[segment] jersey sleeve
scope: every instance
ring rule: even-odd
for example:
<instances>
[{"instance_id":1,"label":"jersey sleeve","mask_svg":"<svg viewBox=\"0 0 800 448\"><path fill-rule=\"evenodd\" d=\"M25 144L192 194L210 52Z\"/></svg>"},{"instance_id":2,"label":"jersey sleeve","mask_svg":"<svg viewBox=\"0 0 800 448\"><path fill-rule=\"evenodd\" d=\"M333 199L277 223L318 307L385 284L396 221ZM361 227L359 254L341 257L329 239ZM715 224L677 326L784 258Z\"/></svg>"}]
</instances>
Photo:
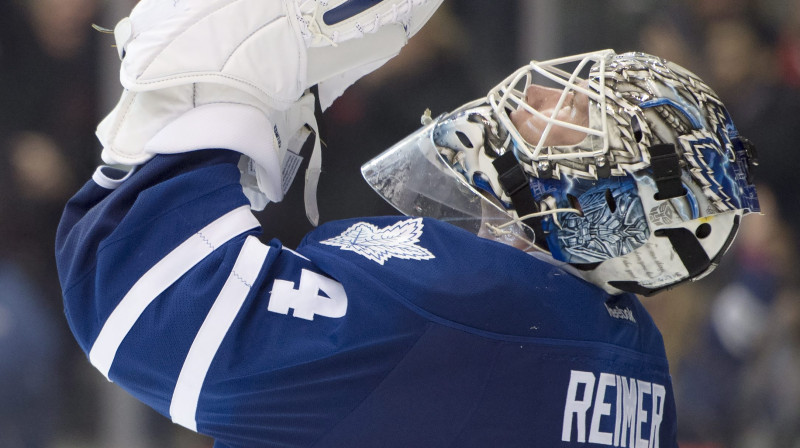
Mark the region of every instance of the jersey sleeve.
<instances>
[{"instance_id":1,"label":"jersey sleeve","mask_svg":"<svg viewBox=\"0 0 800 448\"><path fill-rule=\"evenodd\" d=\"M354 408L413 344L421 324L401 311L375 308L397 306L389 302L349 312L345 289L302 255L282 247L276 240L265 245L258 237L260 230L239 184L238 155L230 151L214 150L178 155L158 156L130 175L105 167L66 206L57 238L57 257L68 325L91 362L104 376L177 424L214 437L220 445L230 448L261 446L308 446L334 425L339 417ZM370 314L395 317L383 326L398 329L377 345L358 343L360 327L355 322ZM351 359L362 360L370 365L354 366Z\"/></svg>"}]
</instances>

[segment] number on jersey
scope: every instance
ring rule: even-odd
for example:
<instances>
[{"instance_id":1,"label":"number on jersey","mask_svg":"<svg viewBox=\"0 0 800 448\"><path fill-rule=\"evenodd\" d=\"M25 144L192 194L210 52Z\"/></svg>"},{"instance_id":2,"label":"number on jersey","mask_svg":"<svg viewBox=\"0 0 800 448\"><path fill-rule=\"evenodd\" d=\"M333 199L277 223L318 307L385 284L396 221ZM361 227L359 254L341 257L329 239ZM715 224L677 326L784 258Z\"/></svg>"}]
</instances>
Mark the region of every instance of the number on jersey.
<instances>
[{"instance_id":1,"label":"number on jersey","mask_svg":"<svg viewBox=\"0 0 800 448\"><path fill-rule=\"evenodd\" d=\"M268 310L272 312L288 315L290 307L294 311L292 316L307 320L313 320L315 315L332 318L341 318L346 314L347 306L347 297L342 285L338 282L315 272L303 269L301 275L298 289L294 289L294 281L275 280L269 301ZM321 291L326 295L320 295Z\"/></svg>"}]
</instances>

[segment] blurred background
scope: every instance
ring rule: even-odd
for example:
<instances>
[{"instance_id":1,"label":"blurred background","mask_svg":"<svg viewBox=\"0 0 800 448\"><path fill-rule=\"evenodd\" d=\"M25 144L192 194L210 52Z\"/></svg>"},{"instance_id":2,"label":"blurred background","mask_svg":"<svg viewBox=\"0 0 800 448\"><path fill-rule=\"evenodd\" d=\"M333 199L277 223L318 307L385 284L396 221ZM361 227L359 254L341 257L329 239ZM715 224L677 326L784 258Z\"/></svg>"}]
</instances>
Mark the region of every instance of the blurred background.
<instances>
[{"instance_id":1,"label":"blurred background","mask_svg":"<svg viewBox=\"0 0 800 448\"><path fill-rule=\"evenodd\" d=\"M721 95L741 132L757 144L762 165L757 173L763 216L749 216L725 264L706 279L644 300L663 332L673 372L682 448L760 447L800 447L800 297L796 234L800 220L798 169L800 133L800 0L450 0L394 61L355 85L325 113L328 139L319 193L322 221L355 216L395 213L360 180L359 165L419 127L419 117L427 107L436 115L481 95L526 61L607 48L648 51L676 62L699 74ZM66 328L54 263L55 230L65 201L88 179L99 160L100 148L94 136L95 125L114 105L119 95L117 54L111 36L92 30L93 22L111 29L136 2L123 0L1 0L0 15L0 448L146 448L153 447L210 448L213 441L180 428L133 401L93 370ZM270 205L261 217L267 234L295 246L310 228L304 216L299 181L282 204Z\"/></svg>"}]
</instances>

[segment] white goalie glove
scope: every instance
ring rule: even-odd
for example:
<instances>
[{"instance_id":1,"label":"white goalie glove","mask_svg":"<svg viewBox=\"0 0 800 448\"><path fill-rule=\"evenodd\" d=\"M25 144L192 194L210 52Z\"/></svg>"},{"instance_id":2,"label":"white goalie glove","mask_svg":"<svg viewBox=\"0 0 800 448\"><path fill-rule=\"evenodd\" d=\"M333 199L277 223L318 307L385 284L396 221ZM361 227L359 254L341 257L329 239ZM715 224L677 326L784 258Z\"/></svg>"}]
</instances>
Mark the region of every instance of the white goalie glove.
<instances>
[{"instance_id":1,"label":"white goalie glove","mask_svg":"<svg viewBox=\"0 0 800 448\"><path fill-rule=\"evenodd\" d=\"M311 132L316 133L315 100L308 88L318 86L320 107L325 110L346 88L393 57L426 22L444 0L143 0L113 30L121 60L120 80L125 90L116 108L98 125L97 134L103 146L102 159L108 164L139 165L158 154L184 152L209 148L226 148L242 153L242 183L253 209L262 209L270 201L280 201L296 173L300 148ZM311 222L317 224L316 189L321 163L318 135L306 175L306 211Z\"/></svg>"}]
</instances>

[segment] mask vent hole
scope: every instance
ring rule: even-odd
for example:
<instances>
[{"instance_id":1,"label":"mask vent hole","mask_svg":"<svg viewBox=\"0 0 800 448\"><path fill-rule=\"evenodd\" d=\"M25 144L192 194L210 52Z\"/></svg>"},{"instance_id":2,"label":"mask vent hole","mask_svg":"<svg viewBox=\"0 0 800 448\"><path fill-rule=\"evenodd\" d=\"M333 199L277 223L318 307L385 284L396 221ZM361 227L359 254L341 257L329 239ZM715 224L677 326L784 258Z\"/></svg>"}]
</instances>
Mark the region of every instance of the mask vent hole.
<instances>
[{"instance_id":1,"label":"mask vent hole","mask_svg":"<svg viewBox=\"0 0 800 448\"><path fill-rule=\"evenodd\" d=\"M583 216L583 212L579 201L576 197L570 194L567 194L566 196L571 208L578 210L579 210L581 216Z\"/></svg>"},{"instance_id":2,"label":"mask vent hole","mask_svg":"<svg viewBox=\"0 0 800 448\"><path fill-rule=\"evenodd\" d=\"M631 121L631 126L633 134L634 140L637 142L641 142L643 135L641 128L641 125L638 118L634 116Z\"/></svg>"},{"instance_id":3,"label":"mask vent hole","mask_svg":"<svg viewBox=\"0 0 800 448\"><path fill-rule=\"evenodd\" d=\"M617 205L612 193L610 189L605 190L605 199L609 208L612 213L615 213L617 209Z\"/></svg>"},{"instance_id":4,"label":"mask vent hole","mask_svg":"<svg viewBox=\"0 0 800 448\"><path fill-rule=\"evenodd\" d=\"M695 236L699 239L703 239L707 237L711 234L712 229L711 225L707 223L704 223L699 226L698 227L695 232Z\"/></svg>"},{"instance_id":5,"label":"mask vent hole","mask_svg":"<svg viewBox=\"0 0 800 448\"><path fill-rule=\"evenodd\" d=\"M465 134L461 131L456 131L456 133L455 133L457 137L464 146L468 148L472 148L474 147L472 143L469 139L466 134Z\"/></svg>"}]
</instances>

